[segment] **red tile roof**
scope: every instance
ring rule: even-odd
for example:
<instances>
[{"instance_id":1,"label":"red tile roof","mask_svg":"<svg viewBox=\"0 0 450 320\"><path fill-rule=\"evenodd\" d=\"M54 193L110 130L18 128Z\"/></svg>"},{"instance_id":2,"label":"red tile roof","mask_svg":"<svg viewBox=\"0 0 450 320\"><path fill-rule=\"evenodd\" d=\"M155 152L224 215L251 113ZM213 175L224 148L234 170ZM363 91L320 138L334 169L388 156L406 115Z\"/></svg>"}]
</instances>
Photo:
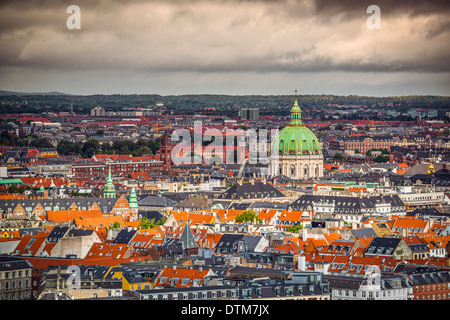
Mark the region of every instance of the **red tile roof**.
<instances>
[{"instance_id":1,"label":"red tile roof","mask_svg":"<svg viewBox=\"0 0 450 320\"><path fill-rule=\"evenodd\" d=\"M39 232L35 235L24 235L14 251L15 254L20 255L28 255L33 256L37 254L40 254L44 247L46 243L46 238L48 234L44 232Z\"/></svg>"},{"instance_id":2,"label":"red tile roof","mask_svg":"<svg viewBox=\"0 0 450 320\"><path fill-rule=\"evenodd\" d=\"M98 218L103 217L101 210L57 210L55 211L50 209L47 213L47 220L58 223L67 222L71 222L75 219L79 219Z\"/></svg>"},{"instance_id":3,"label":"red tile roof","mask_svg":"<svg viewBox=\"0 0 450 320\"><path fill-rule=\"evenodd\" d=\"M128 258L130 254L132 249L132 245L113 243L94 243L89 251L86 256L84 260L93 259L105 258L106 259L111 259Z\"/></svg>"},{"instance_id":4,"label":"red tile roof","mask_svg":"<svg viewBox=\"0 0 450 320\"><path fill-rule=\"evenodd\" d=\"M166 267L158 276L155 282L155 286L159 286L184 287L192 287L194 283L194 280L199 280L198 286L201 286L204 278L206 275L210 274L210 269L201 270L195 269L180 268L176 268Z\"/></svg>"}]
</instances>

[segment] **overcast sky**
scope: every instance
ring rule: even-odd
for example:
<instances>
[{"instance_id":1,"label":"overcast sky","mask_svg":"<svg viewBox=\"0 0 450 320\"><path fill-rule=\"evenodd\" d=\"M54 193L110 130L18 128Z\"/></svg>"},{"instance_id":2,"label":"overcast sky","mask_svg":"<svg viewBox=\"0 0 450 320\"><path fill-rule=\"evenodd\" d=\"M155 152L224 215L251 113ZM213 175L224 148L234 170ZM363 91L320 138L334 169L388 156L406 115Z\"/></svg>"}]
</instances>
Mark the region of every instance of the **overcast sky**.
<instances>
[{"instance_id":1,"label":"overcast sky","mask_svg":"<svg viewBox=\"0 0 450 320\"><path fill-rule=\"evenodd\" d=\"M101 1L83 0L20 0L22 1L0 1L0 90L35 92L59 91L72 94L146 93L162 95L200 93L252 95L292 94L296 88L300 94L322 94L388 96L416 94L450 95L450 1L399 0L395 1L379 0L247 0L154 0ZM81 8L81 30L69 30L65 23L70 16L65 10L73 3ZM381 9L381 29L368 29L366 21L372 15L365 11L372 3Z\"/></svg>"}]
</instances>

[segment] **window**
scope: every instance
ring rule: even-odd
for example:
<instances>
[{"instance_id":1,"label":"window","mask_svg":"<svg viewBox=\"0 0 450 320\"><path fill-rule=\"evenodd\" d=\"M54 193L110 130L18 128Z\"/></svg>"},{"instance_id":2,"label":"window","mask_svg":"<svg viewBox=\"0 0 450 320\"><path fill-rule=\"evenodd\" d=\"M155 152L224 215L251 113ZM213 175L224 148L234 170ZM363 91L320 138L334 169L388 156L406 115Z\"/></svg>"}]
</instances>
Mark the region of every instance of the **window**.
<instances>
[{"instance_id":1,"label":"window","mask_svg":"<svg viewBox=\"0 0 450 320\"><path fill-rule=\"evenodd\" d=\"M276 296L279 296L280 294L280 288L279 287L275 287L274 289Z\"/></svg>"}]
</instances>

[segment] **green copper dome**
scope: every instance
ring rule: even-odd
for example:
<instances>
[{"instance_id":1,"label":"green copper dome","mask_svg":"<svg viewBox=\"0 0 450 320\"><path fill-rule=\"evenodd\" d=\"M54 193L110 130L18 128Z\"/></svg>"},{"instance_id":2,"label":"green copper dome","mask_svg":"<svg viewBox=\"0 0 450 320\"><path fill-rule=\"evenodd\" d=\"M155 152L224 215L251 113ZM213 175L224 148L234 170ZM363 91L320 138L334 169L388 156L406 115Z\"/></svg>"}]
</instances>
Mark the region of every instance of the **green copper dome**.
<instances>
[{"instance_id":1,"label":"green copper dome","mask_svg":"<svg viewBox=\"0 0 450 320\"><path fill-rule=\"evenodd\" d=\"M291 120L287 126L280 131L272 143L272 149L271 147L272 154L277 153L280 155L317 155L322 154L320 144L317 138L311 130L307 128L301 120L301 110L298 104L296 95L294 104L291 110Z\"/></svg>"}]
</instances>

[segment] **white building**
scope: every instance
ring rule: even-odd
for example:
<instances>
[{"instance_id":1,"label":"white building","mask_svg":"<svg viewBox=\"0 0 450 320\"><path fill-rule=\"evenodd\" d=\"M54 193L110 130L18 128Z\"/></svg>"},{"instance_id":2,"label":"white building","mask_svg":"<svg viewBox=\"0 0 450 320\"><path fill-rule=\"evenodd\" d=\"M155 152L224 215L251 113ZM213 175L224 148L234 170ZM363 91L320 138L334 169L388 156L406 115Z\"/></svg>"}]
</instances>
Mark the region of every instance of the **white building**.
<instances>
[{"instance_id":1,"label":"white building","mask_svg":"<svg viewBox=\"0 0 450 320\"><path fill-rule=\"evenodd\" d=\"M387 274L381 273L375 273L365 278L359 278L346 276L326 275L323 276L324 280L329 281L332 294L332 300L413 300L413 285L407 277L402 275Z\"/></svg>"}]
</instances>

